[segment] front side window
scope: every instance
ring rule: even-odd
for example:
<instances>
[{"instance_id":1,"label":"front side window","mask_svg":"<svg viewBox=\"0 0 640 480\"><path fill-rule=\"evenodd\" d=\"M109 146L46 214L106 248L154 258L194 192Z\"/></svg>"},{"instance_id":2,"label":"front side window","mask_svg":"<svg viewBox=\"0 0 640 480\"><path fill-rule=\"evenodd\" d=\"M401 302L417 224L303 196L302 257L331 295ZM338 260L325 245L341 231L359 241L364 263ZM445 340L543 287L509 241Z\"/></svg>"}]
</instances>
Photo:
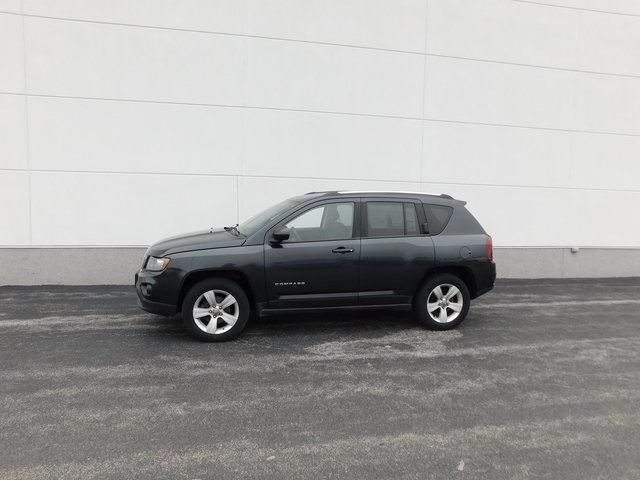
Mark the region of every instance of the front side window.
<instances>
[{"instance_id":1,"label":"front side window","mask_svg":"<svg viewBox=\"0 0 640 480\"><path fill-rule=\"evenodd\" d=\"M290 232L290 238L285 242L299 242L348 239L352 237L353 231L354 203L331 203L314 208L303 213L286 224Z\"/></svg>"},{"instance_id":2,"label":"front side window","mask_svg":"<svg viewBox=\"0 0 640 480\"><path fill-rule=\"evenodd\" d=\"M366 216L367 236L373 237L401 236L406 235L420 235L419 223L414 203L388 202L375 202L368 202L366 208Z\"/></svg>"}]
</instances>

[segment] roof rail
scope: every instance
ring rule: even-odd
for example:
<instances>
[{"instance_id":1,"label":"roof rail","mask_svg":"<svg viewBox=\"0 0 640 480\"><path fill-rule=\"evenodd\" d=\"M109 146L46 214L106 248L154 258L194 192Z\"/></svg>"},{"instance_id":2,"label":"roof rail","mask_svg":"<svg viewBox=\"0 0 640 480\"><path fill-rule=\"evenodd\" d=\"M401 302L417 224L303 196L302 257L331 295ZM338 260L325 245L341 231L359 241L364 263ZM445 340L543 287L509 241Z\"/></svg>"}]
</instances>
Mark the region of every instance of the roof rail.
<instances>
[{"instance_id":1,"label":"roof rail","mask_svg":"<svg viewBox=\"0 0 640 480\"><path fill-rule=\"evenodd\" d=\"M441 194L426 192L399 191L393 191L371 190L345 190L343 191L338 191L335 193L344 194L372 193L389 194L402 194L423 195L438 196L442 198L450 199L454 199L453 197L447 194Z\"/></svg>"},{"instance_id":2,"label":"roof rail","mask_svg":"<svg viewBox=\"0 0 640 480\"><path fill-rule=\"evenodd\" d=\"M333 190L329 191L314 191L305 193L305 195L318 194L352 194L369 193L392 194L401 194L424 195L435 196L446 199L455 200L455 198L448 194L440 193L421 192L401 191L394 191L372 190L344 190L338 191Z\"/></svg>"}]
</instances>

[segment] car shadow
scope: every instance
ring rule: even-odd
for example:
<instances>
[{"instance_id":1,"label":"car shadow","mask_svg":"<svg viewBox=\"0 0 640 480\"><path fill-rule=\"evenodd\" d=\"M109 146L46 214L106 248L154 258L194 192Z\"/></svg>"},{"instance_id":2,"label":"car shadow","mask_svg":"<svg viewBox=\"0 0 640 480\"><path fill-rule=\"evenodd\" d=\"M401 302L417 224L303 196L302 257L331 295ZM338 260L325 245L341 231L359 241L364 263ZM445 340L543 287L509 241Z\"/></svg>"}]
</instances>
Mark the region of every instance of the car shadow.
<instances>
[{"instance_id":1,"label":"car shadow","mask_svg":"<svg viewBox=\"0 0 640 480\"><path fill-rule=\"evenodd\" d=\"M420 325L411 312L375 311L358 311L356 312L311 312L303 314L295 313L280 314L263 317L251 316L241 337L260 336L264 338L271 337L310 335L340 332L341 335L358 337L358 332L370 334L374 331L384 334L384 331L393 332L399 329L411 329ZM173 317L158 317L156 333L163 335L171 334L191 338L182 325L182 320L179 314ZM192 340L199 342L196 338Z\"/></svg>"},{"instance_id":2,"label":"car shadow","mask_svg":"<svg viewBox=\"0 0 640 480\"><path fill-rule=\"evenodd\" d=\"M281 314L264 317L255 317L251 318L242 336L248 338L258 336L262 338L289 337L315 337L319 339L338 334L343 338L356 340L374 335L385 335L407 329L416 328L419 324L413 315L409 312L369 311L359 311L357 312L317 312L301 314Z\"/></svg>"}]
</instances>

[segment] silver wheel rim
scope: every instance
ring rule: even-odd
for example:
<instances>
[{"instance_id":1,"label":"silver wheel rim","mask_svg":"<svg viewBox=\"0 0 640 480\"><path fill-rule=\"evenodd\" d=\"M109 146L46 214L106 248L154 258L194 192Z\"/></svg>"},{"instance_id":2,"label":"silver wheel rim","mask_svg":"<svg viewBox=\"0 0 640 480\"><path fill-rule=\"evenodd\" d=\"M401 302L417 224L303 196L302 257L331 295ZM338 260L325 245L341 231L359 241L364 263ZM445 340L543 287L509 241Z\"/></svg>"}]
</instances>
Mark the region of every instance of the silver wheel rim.
<instances>
[{"instance_id":1,"label":"silver wheel rim","mask_svg":"<svg viewBox=\"0 0 640 480\"><path fill-rule=\"evenodd\" d=\"M439 323L445 324L456 320L462 311L464 301L461 290L451 284L442 284L435 287L429 294L427 300L427 309L428 313L433 320Z\"/></svg>"},{"instance_id":2,"label":"silver wheel rim","mask_svg":"<svg viewBox=\"0 0 640 480\"><path fill-rule=\"evenodd\" d=\"M208 334L221 334L231 329L237 321L239 316L239 306L237 300L229 293L223 290L210 290L199 296L194 305L193 310L193 318L197 326L204 332Z\"/></svg>"}]
</instances>

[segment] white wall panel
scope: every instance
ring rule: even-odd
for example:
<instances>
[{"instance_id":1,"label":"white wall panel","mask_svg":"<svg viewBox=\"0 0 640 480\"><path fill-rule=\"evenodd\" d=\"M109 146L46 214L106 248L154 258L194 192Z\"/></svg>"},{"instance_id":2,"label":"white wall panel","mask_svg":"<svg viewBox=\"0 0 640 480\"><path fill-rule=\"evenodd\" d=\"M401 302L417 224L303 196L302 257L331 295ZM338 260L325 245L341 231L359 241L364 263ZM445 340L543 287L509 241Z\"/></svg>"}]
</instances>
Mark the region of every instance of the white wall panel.
<instances>
[{"instance_id":1,"label":"white wall panel","mask_svg":"<svg viewBox=\"0 0 640 480\"><path fill-rule=\"evenodd\" d=\"M640 78L640 6L633 0L543 0L573 7L568 9L508 0L271 0L142 0L134 2L123 0L24 0L26 46L21 15L0 13L0 193L0 244L69 245L145 245L170 234L236 222L286 197L313 190L349 189L378 190L419 190L443 192L465 199L499 246L640 246L640 231L633 221L640 201ZM20 0L0 0L0 11L20 12ZM584 9L615 10L637 16L589 12ZM426 34L427 61L422 55L388 50L423 52ZM570 69L594 70L608 75L580 73Z\"/></svg>"},{"instance_id":2,"label":"white wall panel","mask_svg":"<svg viewBox=\"0 0 640 480\"><path fill-rule=\"evenodd\" d=\"M512 246L566 246L568 237L567 232L567 218L566 214L567 190L554 188L542 188L437 184L423 183L422 190L428 192L445 192L457 198L468 202L467 207L474 215L493 238L495 246L501 247Z\"/></svg>"},{"instance_id":3,"label":"white wall panel","mask_svg":"<svg viewBox=\"0 0 640 480\"><path fill-rule=\"evenodd\" d=\"M640 78L624 77L616 77L608 75L597 75L576 73L576 95L574 111L574 128L579 130L622 133L640 135Z\"/></svg>"},{"instance_id":4,"label":"white wall panel","mask_svg":"<svg viewBox=\"0 0 640 480\"><path fill-rule=\"evenodd\" d=\"M18 15L0 13L0 92L24 92L25 87L24 72L24 50L22 17Z\"/></svg>"},{"instance_id":5,"label":"white wall panel","mask_svg":"<svg viewBox=\"0 0 640 480\"><path fill-rule=\"evenodd\" d=\"M30 156L32 169L48 170L214 174L240 174L242 155L242 125L243 109L183 105L60 98L30 97L29 102Z\"/></svg>"},{"instance_id":6,"label":"white wall panel","mask_svg":"<svg viewBox=\"0 0 640 480\"><path fill-rule=\"evenodd\" d=\"M421 115L423 60L422 55L356 48L260 39L247 39L247 104L272 108L284 108L416 117Z\"/></svg>"},{"instance_id":7,"label":"white wall panel","mask_svg":"<svg viewBox=\"0 0 640 480\"><path fill-rule=\"evenodd\" d=\"M567 194L563 203L567 209L567 222L570 227L568 241L570 245L585 246L634 247L640 247L640 222L636 221L640 204L640 192L629 192L574 190Z\"/></svg>"},{"instance_id":8,"label":"white wall panel","mask_svg":"<svg viewBox=\"0 0 640 480\"><path fill-rule=\"evenodd\" d=\"M245 1L243 0L170 0L55 0L24 0L24 11L28 14L102 22L129 24L236 33L244 31Z\"/></svg>"},{"instance_id":9,"label":"white wall panel","mask_svg":"<svg viewBox=\"0 0 640 480\"><path fill-rule=\"evenodd\" d=\"M427 57L425 112L426 117L432 119L557 128L571 128L572 116L573 82L573 72L484 62L435 57Z\"/></svg>"},{"instance_id":10,"label":"white wall panel","mask_svg":"<svg viewBox=\"0 0 640 480\"><path fill-rule=\"evenodd\" d=\"M425 16L426 0L318 0L302 2L291 0L266 1L254 0L191 0L180 2L168 0L147 0L132 2L125 0L101 0L89 2L81 0L62 0L53 2L45 0L24 0L24 11L29 14L101 22L128 24L242 34L246 33L270 37L412 51L424 52Z\"/></svg>"},{"instance_id":11,"label":"white wall panel","mask_svg":"<svg viewBox=\"0 0 640 480\"><path fill-rule=\"evenodd\" d=\"M34 243L42 245L146 245L168 236L196 230L207 229L214 225L227 225L235 223L237 215L235 177L115 174L65 173L34 172L32 176L32 199L33 211L32 226Z\"/></svg>"},{"instance_id":12,"label":"white wall panel","mask_svg":"<svg viewBox=\"0 0 640 480\"><path fill-rule=\"evenodd\" d=\"M552 186L568 186L571 150L571 133L558 131L511 127L435 122L425 122L424 153L422 176L423 182L442 182L499 185Z\"/></svg>"},{"instance_id":13,"label":"white wall panel","mask_svg":"<svg viewBox=\"0 0 640 480\"><path fill-rule=\"evenodd\" d=\"M0 0L0 12L8 12L21 13L21 0Z\"/></svg>"},{"instance_id":14,"label":"white wall panel","mask_svg":"<svg viewBox=\"0 0 640 480\"><path fill-rule=\"evenodd\" d=\"M4 171L0 170L0 210L0 245L26 245L30 243L30 238L29 234L30 228L29 215L30 217L29 194L29 172L20 172Z\"/></svg>"},{"instance_id":15,"label":"white wall panel","mask_svg":"<svg viewBox=\"0 0 640 480\"><path fill-rule=\"evenodd\" d=\"M425 191L443 191L468 202L467 208L474 214L494 240L494 245L501 247L516 246L520 247L535 246L591 246L640 247L640 224L632 221L640 204L640 192L623 192L551 188L503 187L490 187L466 185L431 185L426 183L421 187Z\"/></svg>"},{"instance_id":16,"label":"white wall panel","mask_svg":"<svg viewBox=\"0 0 640 480\"><path fill-rule=\"evenodd\" d=\"M414 181L419 178L421 149L421 121L390 118L254 109L246 111L246 145L245 174L296 177L375 179Z\"/></svg>"},{"instance_id":17,"label":"white wall panel","mask_svg":"<svg viewBox=\"0 0 640 480\"><path fill-rule=\"evenodd\" d=\"M621 74L640 75L640 16L609 15L584 11L582 15L582 31L581 35L582 45L580 49L579 64L580 69Z\"/></svg>"},{"instance_id":18,"label":"white wall panel","mask_svg":"<svg viewBox=\"0 0 640 480\"><path fill-rule=\"evenodd\" d=\"M425 18L426 0L269 0L248 0L248 32L252 34L280 38L290 38L307 41L324 42L408 51L423 52L425 40Z\"/></svg>"},{"instance_id":19,"label":"white wall panel","mask_svg":"<svg viewBox=\"0 0 640 480\"><path fill-rule=\"evenodd\" d=\"M403 191L419 191L419 183L407 182L392 182L378 181L374 182L350 180L331 180L296 178L275 178L253 177L239 177L239 212L240 222L284 199L314 191L347 190L380 190Z\"/></svg>"},{"instance_id":20,"label":"white wall panel","mask_svg":"<svg viewBox=\"0 0 640 480\"><path fill-rule=\"evenodd\" d=\"M24 95L4 95L0 94L0 169L6 168L17 169L28 169L27 152L27 141L26 108Z\"/></svg>"},{"instance_id":21,"label":"white wall panel","mask_svg":"<svg viewBox=\"0 0 640 480\"><path fill-rule=\"evenodd\" d=\"M640 3L636 0L526 0L527 2L544 4L562 7L567 7L582 10L595 10L603 12L609 12L623 14L636 15L640 16Z\"/></svg>"},{"instance_id":22,"label":"white wall panel","mask_svg":"<svg viewBox=\"0 0 640 480\"><path fill-rule=\"evenodd\" d=\"M243 39L239 37L136 27L128 27L26 17L25 21L27 49L27 74L30 93L106 98L205 103L242 104L242 81Z\"/></svg>"},{"instance_id":23,"label":"white wall panel","mask_svg":"<svg viewBox=\"0 0 640 480\"><path fill-rule=\"evenodd\" d=\"M572 133L573 140L572 145L571 180L571 186L583 188L595 188L617 190L640 190L640 137L634 136Z\"/></svg>"},{"instance_id":24,"label":"white wall panel","mask_svg":"<svg viewBox=\"0 0 640 480\"><path fill-rule=\"evenodd\" d=\"M571 68L575 68L577 55L580 12L572 10L549 8L542 6L504 0L428 0L427 33L427 53L509 62Z\"/></svg>"}]
</instances>

